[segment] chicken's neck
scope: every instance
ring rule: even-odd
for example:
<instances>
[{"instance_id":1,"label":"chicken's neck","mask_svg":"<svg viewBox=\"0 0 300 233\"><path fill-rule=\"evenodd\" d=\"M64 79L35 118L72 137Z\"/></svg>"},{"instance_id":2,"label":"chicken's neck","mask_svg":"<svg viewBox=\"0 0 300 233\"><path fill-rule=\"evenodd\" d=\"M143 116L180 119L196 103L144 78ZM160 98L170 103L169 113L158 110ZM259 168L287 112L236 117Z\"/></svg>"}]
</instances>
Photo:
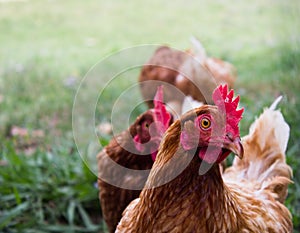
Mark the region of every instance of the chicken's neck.
<instances>
[{"instance_id":1,"label":"chicken's neck","mask_svg":"<svg viewBox=\"0 0 300 233\"><path fill-rule=\"evenodd\" d=\"M191 156L186 153L184 158L177 158L182 161L175 162L171 161L163 167L161 168L154 167L154 171L150 175L152 179L147 183L150 192L160 197L159 199L163 199L164 196L167 200L169 195L179 199L181 198L184 199L185 195L189 195L188 199L190 199L191 195L195 198L200 198L202 201L204 196L208 199L217 198L221 198L224 194L224 184L220 172L218 164L214 164L205 174L199 176L199 171L201 163L200 159L196 156ZM187 167L182 170L182 165L184 166L186 163ZM172 191L172 194L168 193Z\"/></svg>"},{"instance_id":2,"label":"chicken's neck","mask_svg":"<svg viewBox=\"0 0 300 233\"><path fill-rule=\"evenodd\" d=\"M124 167L131 169L142 170L150 169L152 167L153 161L151 157L151 154L139 155L139 153L132 142L132 137L129 133L129 131L124 131L111 140L110 144L106 147L106 152L107 152L110 159Z\"/></svg>"},{"instance_id":3,"label":"chicken's neck","mask_svg":"<svg viewBox=\"0 0 300 233\"><path fill-rule=\"evenodd\" d=\"M187 224L193 229L197 229L197 232L221 232L222 226L228 226L229 223L232 229L238 229L237 224L243 223L243 218L239 212L240 206L237 199L229 190L223 181L218 164L214 164L205 174L199 176L199 170L202 163L197 152L186 151L181 147L179 134L181 127L180 122L176 121L168 130L161 144L159 153L150 173L144 189L140 196L138 216L139 221L143 221L143 225L151 229L150 223L155 219L159 219L170 218L170 222L174 222L174 218L183 219L187 219ZM161 229L158 223L152 229ZM161 221L162 226L165 221ZM238 217L239 221L235 221ZM182 223L178 222L183 227Z\"/></svg>"},{"instance_id":4,"label":"chicken's neck","mask_svg":"<svg viewBox=\"0 0 300 233\"><path fill-rule=\"evenodd\" d=\"M164 185L144 190L141 196L142 205L147 207L147 214L149 218L155 218L159 215L169 215L171 209L175 208L178 212L173 214L178 216L189 213L189 216L184 216L188 218L192 217L196 218L198 227L215 232L216 223L226 219L222 216L227 215L239 217L238 204L223 182L218 163L214 164L208 172L203 175L199 175L199 170L201 163L200 159L196 156L185 153L186 159L191 158L190 162L186 168L176 177ZM171 175L166 171L176 171L176 165L173 169L163 169L151 172L150 176L160 177L161 176L168 177ZM159 182L162 180L152 177L154 181ZM178 167L182 162L180 160ZM236 222L234 218L232 222ZM148 182L147 185L152 184Z\"/></svg>"}]
</instances>

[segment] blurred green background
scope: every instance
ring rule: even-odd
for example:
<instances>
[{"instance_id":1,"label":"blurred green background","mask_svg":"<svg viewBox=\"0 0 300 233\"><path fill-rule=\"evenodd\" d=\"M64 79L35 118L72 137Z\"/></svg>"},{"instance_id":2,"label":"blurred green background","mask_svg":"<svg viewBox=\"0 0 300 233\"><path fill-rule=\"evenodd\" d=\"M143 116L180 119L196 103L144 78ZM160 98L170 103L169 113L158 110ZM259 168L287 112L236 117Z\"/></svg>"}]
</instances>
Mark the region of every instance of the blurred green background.
<instances>
[{"instance_id":1,"label":"blurred green background","mask_svg":"<svg viewBox=\"0 0 300 233\"><path fill-rule=\"evenodd\" d=\"M180 0L168 1L121 1L69 0L65 1L49 0L0 0L0 189L0 232L90 232L105 231L97 198L96 178L80 159L73 140L71 122L74 96L81 80L91 67L104 57L121 49L140 44L166 44L182 50L190 47L189 38L193 35L199 38L206 48L209 55L221 58L234 64L238 72L238 79L235 86L236 92L241 95L241 105L245 107L245 114L241 123L242 135L246 134L252 121L281 93L284 97L279 106L291 128L291 132L286 161L292 166L294 173L294 183L290 185L286 204L293 214L295 232L300 232L300 118L299 114L300 106L300 2L296 0L281 1L277 0L229 1L224 0L204 1L186 1ZM108 116L112 98L107 98L107 106L100 107L99 118ZM122 63L134 58L130 57L118 62Z\"/></svg>"}]
</instances>

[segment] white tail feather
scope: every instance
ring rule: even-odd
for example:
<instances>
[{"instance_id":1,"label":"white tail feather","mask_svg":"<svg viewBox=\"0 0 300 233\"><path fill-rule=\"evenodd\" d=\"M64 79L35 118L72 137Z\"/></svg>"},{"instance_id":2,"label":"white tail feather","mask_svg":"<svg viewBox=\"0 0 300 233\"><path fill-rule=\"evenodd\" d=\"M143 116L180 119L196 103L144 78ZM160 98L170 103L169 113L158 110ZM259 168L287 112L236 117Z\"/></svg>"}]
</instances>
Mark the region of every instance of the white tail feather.
<instances>
[{"instance_id":1,"label":"white tail feather","mask_svg":"<svg viewBox=\"0 0 300 233\"><path fill-rule=\"evenodd\" d=\"M204 60L206 60L207 56L205 48L203 46L199 40L193 36L192 36L190 40L193 46L195 54L195 58L197 58L201 64Z\"/></svg>"},{"instance_id":2,"label":"white tail feather","mask_svg":"<svg viewBox=\"0 0 300 233\"><path fill-rule=\"evenodd\" d=\"M283 96L280 96L274 101L270 107L265 109L264 111L256 121L251 125L250 130L250 135L254 133L255 130L259 130L261 132L260 134L262 145L265 145L265 141L269 139L263 135L268 135L271 130L274 130L275 136L278 143L283 154L286 151L290 133L290 128L288 124L286 123L282 114L279 110L275 110L278 104L281 100ZM263 124L259 124L259 122L266 122ZM260 127L260 130L255 128Z\"/></svg>"},{"instance_id":3,"label":"white tail feather","mask_svg":"<svg viewBox=\"0 0 300 233\"><path fill-rule=\"evenodd\" d=\"M282 99L284 97L280 96L272 103L272 105L268 108L271 110L275 110L278 104Z\"/></svg>"},{"instance_id":4,"label":"white tail feather","mask_svg":"<svg viewBox=\"0 0 300 233\"><path fill-rule=\"evenodd\" d=\"M259 116L251 126L248 135L243 137L242 141L244 148L244 157L242 160L235 158L232 167L228 168L222 176L228 181L241 182L246 182L251 190L268 190L273 196L277 200L283 203L286 197L288 184L291 183L292 171L290 167L286 163L285 152L287 148L287 144L289 139L289 135L290 129L282 114L276 107L282 98L283 97L278 97L270 107L265 109L263 113Z\"/></svg>"}]
</instances>

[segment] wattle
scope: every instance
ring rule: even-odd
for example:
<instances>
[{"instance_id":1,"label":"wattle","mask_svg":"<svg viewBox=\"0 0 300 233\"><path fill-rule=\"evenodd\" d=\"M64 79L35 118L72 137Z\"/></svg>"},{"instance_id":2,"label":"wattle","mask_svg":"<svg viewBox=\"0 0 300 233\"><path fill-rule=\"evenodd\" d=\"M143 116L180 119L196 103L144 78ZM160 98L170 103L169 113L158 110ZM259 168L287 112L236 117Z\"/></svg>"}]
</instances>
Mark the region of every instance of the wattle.
<instances>
[{"instance_id":1,"label":"wattle","mask_svg":"<svg viewBox=\"0 0 300 233\"><path fill-rule=\"evenodd\" d=\"M223 162L222 161L231 153L229 150L220 148L221 147L208 146L210 147L201 147L198 154L199 158L210 164Z\"/></svg>"}]
</instances>

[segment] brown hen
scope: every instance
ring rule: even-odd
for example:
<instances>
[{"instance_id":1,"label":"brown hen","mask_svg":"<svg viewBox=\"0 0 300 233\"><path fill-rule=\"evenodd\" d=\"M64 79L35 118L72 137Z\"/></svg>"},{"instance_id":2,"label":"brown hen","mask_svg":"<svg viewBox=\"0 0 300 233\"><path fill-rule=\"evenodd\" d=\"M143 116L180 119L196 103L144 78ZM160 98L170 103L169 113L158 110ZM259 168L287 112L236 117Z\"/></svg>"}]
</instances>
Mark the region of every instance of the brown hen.
<instances>
[{"instance_id":1,"label":"brown hen","mask_svg":"<svg viewBox=\"0 0 300 233\"><path fill-rule=\"evenodd\" d=\"M156 97L154 98L155 108L147 111L138 117L134 123L129 128L112 139L108 145L97 155L98 165L98 175L99 197L102 210L102 214L108 228L109 232L114 232L118 223L121 218L123 211L131 201L138 197L146 181L147 177L155 159L160 140L163 134L172 121L171 116L166 110L163 104L163 97L162 88L159 88Z\"/></svg>"},{"instance_id":2,"label":"brown hen","mask_svg":"<svg viewBox=\"0 0 300 233\"><path fill-rule=\"evenodd\" d=\"M212 103L211 94L218 84L227 84L232 87L236 79L236 71L232 64L229 63L216 58L207 57L205 50L197 39L192 39L193 45L194 48L185 52L173 49L167 46L162 46L158 48L150 59L143 67L139 77L140 86L142 95L150 108L154 106L152 100L158 85L164 85L165 95L165 101L169 106L177 115L181 115L182 102L186 96L191 96L193 99L203 103Z\"/></svg>"},{"instance_id":3,"label":"brown hen","mask_svg":"<svg viewBox=\"0 0 300 233\"><path fill-rule=\"evenodd\" d=\"M215 91L214 100L217 106L205 105L185 114L170 126L160 146L159 152L145 186L138 199L134 200L126 209L116 232L136 233L141 232L174 232L186 233L190 232L209 233L242 232L266 232L281 233L292 232L291 214L283 204L287 190L287 185L290 181L291 173L290 167L286 165L284 155L289 129L280 112L271 108L262 115L254 124L248 136L244 137L245 153L240 141L238 123L241 117L241 110L235 110L239 99L233 99L233 93L220 88L222 99ZM240 157L245 156L245 163L236 160L233 166L223 178L218 165L232 151Z\"/></svg>"}]
</instances>

